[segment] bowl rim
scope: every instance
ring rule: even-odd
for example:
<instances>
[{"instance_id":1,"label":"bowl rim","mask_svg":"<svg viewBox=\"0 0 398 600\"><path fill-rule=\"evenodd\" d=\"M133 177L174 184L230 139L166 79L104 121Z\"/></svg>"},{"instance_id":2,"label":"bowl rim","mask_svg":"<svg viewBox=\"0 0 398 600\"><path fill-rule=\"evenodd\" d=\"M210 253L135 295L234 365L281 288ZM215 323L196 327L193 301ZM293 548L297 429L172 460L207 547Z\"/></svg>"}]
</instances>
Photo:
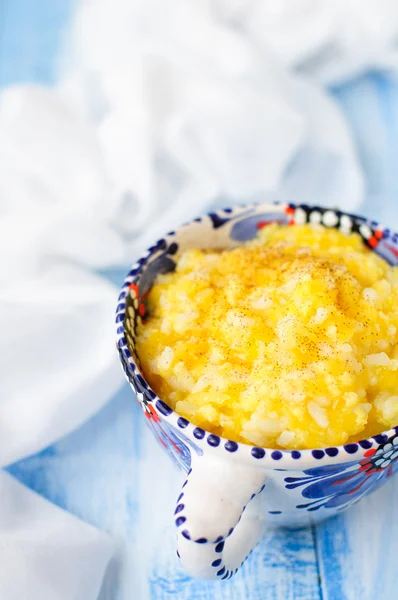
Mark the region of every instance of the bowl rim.
<instances>
[{"instance_id":1,"label":"bowl rim","mask_svg":"<svg viewBox=\"0 0 398 600\"><path fill-rule=\"evenodd\" d=\"M187 419L179 414L157 395L146 380L139 365L130 351L125 334L126 298L132 286L138 286L141 276L152 257L158 253L161 246L166 240L170 242L181 229L195 225L215 214L228 220L234 215L241 213L245 215L248 210L265 210L277 213L282 211L294 213L297 209L315 211L334 212L338 217L345 216L371 228L382 232L383 239L398 235L375 222L361 216L330 207L312 206L301 204L274 202L255 202L248 204L242 204L217 210L207 213L180 226L153 245L134 263L125 277L118 299L115 318L116 330L116 345L126 378L142 406L147 417L155 422L164 421L170 424L186 444L200 455L206 450L214 455L235 457L258 466L276 468L281 466L281 470L295 469L310 465L321 466L326 460L328 464L355 462L375 453L377 449L391 442L394 437L398 437L398 425L372 436L353 442L335 446L310 449L289 449L261 447L242 442L232 441L195 425Z\"/></svg>"}]
</instances>

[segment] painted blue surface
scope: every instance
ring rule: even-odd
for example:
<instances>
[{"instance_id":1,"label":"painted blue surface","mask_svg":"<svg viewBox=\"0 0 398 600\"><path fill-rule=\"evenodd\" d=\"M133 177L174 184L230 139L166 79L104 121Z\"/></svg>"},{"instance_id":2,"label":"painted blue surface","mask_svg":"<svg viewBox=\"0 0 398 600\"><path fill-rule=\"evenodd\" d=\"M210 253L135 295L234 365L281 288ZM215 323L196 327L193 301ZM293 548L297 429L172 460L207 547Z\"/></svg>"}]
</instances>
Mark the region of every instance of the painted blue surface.
<instances>
[{"instance_id":1,"label":"painted blue surface","mask_svg":"<svg viewBox=\"0 0 398 600\"><path fill-rule=\"evenodd\" d=\"M34 82L51 83L53 79L55 61L63 30L71 15L75 0L0 0L0 86L21 82Z\"/></svg>"},{"instance_id":2,"label":"painted blue surface","mask_svg":"<svg viewBox=\"0 0 398 600\"><path fill-rule=\"evenodd\" d=\"M224 584L195 581L182 572L175 558L172 508L181 480L180 474L172 469L167 458L154 444L144 425L140 410L126 385L103 410L77 431L45 451L13 466L9 470L21 481L53 502L110 533L117 541L117 556L106 578L101 600L310 600L368 600L381 596L395 598L398 581L395 564L398 535L398 483L393 481L359 505L357 509L310 530L292 532L270 531L236 578ZM367 179L368 195L362 212L398 229L398 81L373 73L333 91L350 123ZM65 24L70 15L75 0L0 0L0 86L21 82L51 83L54 78L55 59ZM113 272L110 277L119 284L122 272Z\"/></svg>"}]
</instances>

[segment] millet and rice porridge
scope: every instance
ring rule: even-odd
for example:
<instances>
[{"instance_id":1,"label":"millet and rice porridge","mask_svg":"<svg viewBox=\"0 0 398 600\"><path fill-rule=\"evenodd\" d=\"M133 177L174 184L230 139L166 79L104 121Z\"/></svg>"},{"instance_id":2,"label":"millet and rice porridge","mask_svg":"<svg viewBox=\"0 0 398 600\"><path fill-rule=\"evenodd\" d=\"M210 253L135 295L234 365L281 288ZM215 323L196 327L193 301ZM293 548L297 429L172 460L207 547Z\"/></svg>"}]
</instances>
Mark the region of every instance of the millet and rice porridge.
<instances>
[{"instance_id":1,"label":"millet and rice porridge","mask_svg":"<svg viewBox=\"0 0 398 600\"><path fill-rule=\"evenodd\" d=\"M218 251L188 250L180 257L175 272L158 276L147 300L150 318L138 330L137 349L145 376L157 394L180 414L198 426L229 439L266 447L295 448L314 448L341 444L373 435L398 423L398 271L366 248L357 234L346 235L336 230L310 225L284 226L273 224L261 230L256 240L232 250Z\"/></svg>"}]
</instances>

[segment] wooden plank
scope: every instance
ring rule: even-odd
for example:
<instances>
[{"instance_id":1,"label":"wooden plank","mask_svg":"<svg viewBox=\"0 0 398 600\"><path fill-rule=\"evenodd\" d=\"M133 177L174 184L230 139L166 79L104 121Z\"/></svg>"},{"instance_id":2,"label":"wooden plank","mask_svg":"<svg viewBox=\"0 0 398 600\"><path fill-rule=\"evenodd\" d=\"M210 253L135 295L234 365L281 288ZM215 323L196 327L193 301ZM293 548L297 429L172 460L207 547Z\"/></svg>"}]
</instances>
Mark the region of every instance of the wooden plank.
<instances>
[{"instance_id":1,"label":"wooden plank","mask_svg":"<svg viewBox=\"0 0 398 600\"><path fill-rule=\"evenodd\" d=\"M167 547L154 549L155 558L149 581L151 600L172 600L178 595L179 600L308 600L320 600L320 595L312 532L308 529L294 532L280 531L270 532L255 550L241 570L232 580L225 582L200 581L187 576L174 558L173 548L175 543L174 536L167 532Z\"/></svg>"},{"instance_id":2,"label":"wooden plank","mask_svg":"<svg viewBox=\"0 0 398 600\"><path fill-rule=\"evenodd\" d=\"M398 574L396 558L398 551L398 513L396 509L398 502L398 477L390 481L383 487L340 516L324 523L317 528L316 534L319 565L322 584L322 600L373 600L378 597L397 598Z\"/></svg>"}]
</instances>

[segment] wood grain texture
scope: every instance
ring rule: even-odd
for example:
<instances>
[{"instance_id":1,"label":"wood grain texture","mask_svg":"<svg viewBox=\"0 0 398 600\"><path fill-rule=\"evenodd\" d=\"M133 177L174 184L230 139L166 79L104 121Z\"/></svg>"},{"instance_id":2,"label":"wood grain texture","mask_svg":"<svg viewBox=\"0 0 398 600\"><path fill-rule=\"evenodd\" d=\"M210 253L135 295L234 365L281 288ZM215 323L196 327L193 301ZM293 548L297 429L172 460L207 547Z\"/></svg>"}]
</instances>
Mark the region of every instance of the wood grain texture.
<instances>
[{"instance_id":1,"label":"wood grain texture","mask_svg":"<svg viewBox=\"0 0 398 600\"><path fill-rule=\"evenodd\" d=\"M145 428L142 416L129 388L125 386L106 408L77 431L45 451L8 469L21 481L53 502L111 534L116 542L117 552L106 576L100 600L359 600L370 600L377 597L397 598L398 572L394 562L398 552L398 479L389 483L348 513L323 524L316 529L292 532L270 531L237 576L229 582L204 583L194 580L181 570L175 556L172 509L182 477L172 466ZM379 74L364 77L332 91L348 118L366 175L369 193L362 212L398 229L398 83ZM75 0L0 0L0 86L17 82L36 81L47 83L53 81L55 58L61 34ZM112 273L115 283L122 279L120 273Z\"/></svg>"},{"instance_id":2,"label":"wood grain texture","mask_svg":"<svg viewBox=\"0 0 398 600\"><path fill-rule=\"evenodd\" d=\"M355 507L340 517L320 525L317 530L317 540L319 567L323 583L323 600L372 600L378 597L397 598L398 574L395 557L398 549L398 513L397 509L398 493L398 479L394 479L373 494L365 498Z\"/></svg>"}]
</instances>

